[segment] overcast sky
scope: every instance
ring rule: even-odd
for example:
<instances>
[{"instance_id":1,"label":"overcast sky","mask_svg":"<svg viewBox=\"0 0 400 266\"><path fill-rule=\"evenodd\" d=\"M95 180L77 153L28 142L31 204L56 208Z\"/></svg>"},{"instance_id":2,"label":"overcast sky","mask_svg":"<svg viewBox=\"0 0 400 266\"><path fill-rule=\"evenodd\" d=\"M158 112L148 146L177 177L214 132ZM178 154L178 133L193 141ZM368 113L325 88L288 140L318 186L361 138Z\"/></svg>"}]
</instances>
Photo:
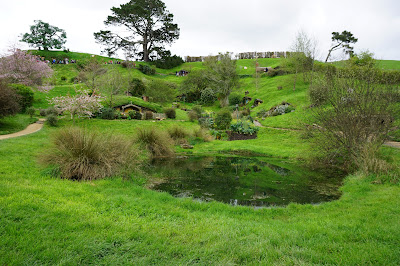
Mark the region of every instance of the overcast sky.
<instances>
[{"instance_id":1,"label":"overcast sky","mask_svg":"<svg viewBox=\"0 0 400 266\"><path fill-rule=\"evenodd\" d=\"M251 51L283 51L288 50L297 32L301 29L318 40L321 60L325 58L331 43L331 32L346 30L352 32L359 41L355 45L356 52L367 49L379 59L400 60L400 0L338 0L334 1L316 0L245 0L164 0L168 10L174 15L174 19L180 28L180 38L169 48L173 54L195 56L215 54L228 51L236 53ZM10 45L17 43L21 34L28 32L34 20L42 20L67 31L67 40L66 47L73 51L100 54L101 46L95 43L93 33L105 28L103 22L111 13L110 8L128 2L128 0L18 0L10 1L0 0L0 50L3 54ZM19 43L21 48L28 48L24 43ZM335 57L340 60L341 55L337 53Z\"/></svg>"}]
</instances>

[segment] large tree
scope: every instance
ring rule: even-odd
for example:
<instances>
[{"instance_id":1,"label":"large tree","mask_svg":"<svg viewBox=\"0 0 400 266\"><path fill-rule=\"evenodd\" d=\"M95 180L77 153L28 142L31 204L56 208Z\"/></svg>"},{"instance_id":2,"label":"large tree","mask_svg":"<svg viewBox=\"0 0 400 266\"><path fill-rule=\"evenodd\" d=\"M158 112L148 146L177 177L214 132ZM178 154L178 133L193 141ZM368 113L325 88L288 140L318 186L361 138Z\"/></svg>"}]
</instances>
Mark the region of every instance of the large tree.
<instances>
[{"instance_id":1,"label":"large tree","mask_svg":"<svg viewBox=\"0 0 400 266\"><path fill-rule=\"evenodd\" d=\"M349 45L352 43L356 43L359 39L355 38L351 32L345 30L341 33L337 32L332 32L332 41L333 43L331 48L329 49L327 57L325 61L326 62L327 62L333 51L343 48L345 53L348 54L352 55L353 53L353 47Z\"/></svg>"},{"instance_id":2,"label":"large tree","mask_svg":"<svg viewBox=\"0 0 400 266\"><path fill-rule=\"evenodd\" d=\"M55 48L56 49L61 49L65 43L67 38L66 33L63 29L58 28L40 20L35 20L35 25L32 25L30 28L31 33L25 33L22 37L21 41L27 43L33 47L38 47L36 48L47 50Z\"/></svg>"},{"instance_id":3,"label":"large tree","mask_svg":"<svg viewBox=\"0 0 400 266\"><path fill-rule=\"evenodd\" d=\"M163 45L171 43L179 37L179 29L178 25L173 23L173 16L166 8L165 4L159 0L132 0L127 3L120 6L111 8L112 15L104 22L106 26L122 26L127 30L128 34L123 34L119 31L114 32L110 30L103 30L94 34L96 41L106 46L103 52L106 52L109 56L115 53L117 50L122 49L128 54L132 53L140 57L145 61L150 61L150 54L156 55L164 50Z\"/></svg>"}]
</instances>

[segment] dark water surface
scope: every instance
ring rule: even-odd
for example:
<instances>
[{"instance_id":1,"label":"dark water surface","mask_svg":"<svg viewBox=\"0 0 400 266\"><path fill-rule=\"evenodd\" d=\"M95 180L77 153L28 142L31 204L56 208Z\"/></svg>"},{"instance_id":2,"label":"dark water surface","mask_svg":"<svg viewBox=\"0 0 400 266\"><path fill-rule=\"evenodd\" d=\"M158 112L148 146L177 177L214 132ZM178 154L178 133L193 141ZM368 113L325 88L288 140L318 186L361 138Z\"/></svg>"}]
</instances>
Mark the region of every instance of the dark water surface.
<instances>
[{"instance_id":1,"label":"dark water surface","mask_svg":"<svg viewBox=\"0 0 400 266\"><path fill-rule=\"evenodd\" d=\"M268 206L284 206L292 202L301 203L310 203L314 204L334 200L340 198L340 193L338 189L341 184L342 178L336 174L333 178L325 174L314 172L287 162L281 159L262 158L224 157L213 156L215 157L189 157L166 159L154 159L147 171L153 181L150 187L154 190L167 192L176 197L190 197L203 201L218 201L234 205L243 205L259 207Z\"/></svg>"}]
</instances>

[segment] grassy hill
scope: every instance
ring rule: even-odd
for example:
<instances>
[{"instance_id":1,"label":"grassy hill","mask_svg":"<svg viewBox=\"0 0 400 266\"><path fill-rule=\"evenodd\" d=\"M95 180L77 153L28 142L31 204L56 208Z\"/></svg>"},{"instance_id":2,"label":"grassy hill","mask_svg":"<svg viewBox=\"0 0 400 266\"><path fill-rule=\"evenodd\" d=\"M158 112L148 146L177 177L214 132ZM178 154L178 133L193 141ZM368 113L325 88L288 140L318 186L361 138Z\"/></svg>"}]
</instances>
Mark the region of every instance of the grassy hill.
<instances>
[{"instance_id":1,"label":"grassy hill","mask_svg":"<svg viewBox=\"0 0 400 266\"><path fill-rule=\"evenodd\" d=\"M49 147L53 136L59 129L73 125L69 119L61 119L57 128L45 125L40 132L22 137L0 141L0 264L108 264L169 265L174 264L225 265L247 264L276 265L342 264L347 265L371 264L382 265L400 265L400 208L400 185L391 183L377 184L377 176L356 173L345 178L341 190L343 194L339 200L315 205L290 203L287 207L275 207L259 209L229 205L217 202L200 202L187 198L175 198L168 194L150 190L144 187L149 176L139 169L128 178L117 177L84 182L53 178L49 169L37 163L40 154ZM234 92L243 94L249 90L249 97L263 99L263 103L252 110L252 114L269 109L285 100L296 108L295 112L259 120L265 127L260 129L257 139L242 141L224 141L198 142L189 152L177 146L176 150L181 156L211 154L221 156L242 154L274 157L277 161L286 160L297 165L304 165L304 159L311 153L308 141L299 130L282 130L276 128L301 129L309 114L308 84L300 79L293 91L293 75L270 77L262 74L256 87L254 60L239 60L237 64L238 72L246 77L240 79L241 87ZM161 121L133 120L112 120L90 119L78 121L76 125L90 131L96 130L103 134L117 134L128 143L134 138L137 129L147 127L157 127L165 131L176 126L192 131L199 128L198 123L189 121L186 111L178 110L178 118ZM73 94L75 85L72 80L78 73L77 67L71 65L52 65L56 75L52 81L55 86L48 94L36 92L34 106L38 108L48 108L47 99L60 95ZM157 69L157 75L147 76L136 69L127 69L119 65L103 65L108 69L115 68L125 77L153 80L158 78L179 84L186 78L174 76L175 71L201 69L203 63L186 63L181 66L168 70ZM400 158L400 150L383 146L380 153L394 165L398 165ZM151 104L162 110L163 106L156 103L146 103L135 97L116 95L115 104L130 102L141 104ZM30 119L25 114L6 120L12 127L19 128ZM280 64L280 59L260 59L259 65L274 67ZM91 55L70 52L68 58L87 61ZM63 52L45 52L48 57L64 56ZM211 111L218 111L220 107L216 104L205 108ZM395 68L395 62L384 67ZM107 62L110 58L98 57ZM189 108L193 104L181 104ZM383 175L379 180L391 177Z\"/></svg>"}]
</instances>

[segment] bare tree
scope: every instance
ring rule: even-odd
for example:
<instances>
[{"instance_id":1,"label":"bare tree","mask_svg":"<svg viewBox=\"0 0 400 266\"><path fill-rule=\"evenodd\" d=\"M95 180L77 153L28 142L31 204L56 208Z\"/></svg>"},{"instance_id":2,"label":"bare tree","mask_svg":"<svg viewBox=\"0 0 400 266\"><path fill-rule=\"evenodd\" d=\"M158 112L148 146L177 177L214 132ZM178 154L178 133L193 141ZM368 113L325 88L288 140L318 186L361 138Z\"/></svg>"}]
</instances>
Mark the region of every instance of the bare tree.
<instances>
[{"instance_id":1,"label":"bare tree","mask_svg":"<svg viewBox=\"0 0 400 266\"><path fill-rule=\"evenodd\" d=\"M110 71L109 71L104 75L102 76L101 81L101 85L102 91L106 93L107 97L107 102L112 109L113 105L113 96L122 92L126 91L126 88L128 88L128 80L122 76L118 69L115 68Z\"/></svg>"}]
</instances>

